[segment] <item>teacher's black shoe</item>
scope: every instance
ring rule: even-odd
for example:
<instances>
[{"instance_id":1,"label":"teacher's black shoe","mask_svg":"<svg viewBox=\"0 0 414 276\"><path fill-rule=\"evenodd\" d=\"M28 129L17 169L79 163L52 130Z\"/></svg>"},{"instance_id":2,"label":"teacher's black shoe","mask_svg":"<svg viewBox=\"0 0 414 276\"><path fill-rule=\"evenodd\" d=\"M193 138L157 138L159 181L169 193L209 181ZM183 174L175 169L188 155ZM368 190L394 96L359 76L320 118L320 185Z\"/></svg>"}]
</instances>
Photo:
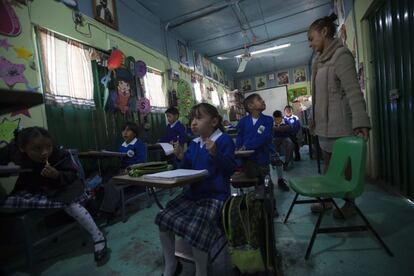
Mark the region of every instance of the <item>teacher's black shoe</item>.
<instances>
[{"instance_id":1,"label":"teacher's black shoe","mask_svg":"<svg viewBox=\"0 0 414 276\"><path fill-rule=\"evenodd\" d=\"M101 266L105 264L109 261L110 257L110 251L107 247L106 239L104 239L94 243L94 245L102 243L104 243L104 248L101 249L94 252L94 258L97 265L97 266Z\"/></svg>"}]
</instances>

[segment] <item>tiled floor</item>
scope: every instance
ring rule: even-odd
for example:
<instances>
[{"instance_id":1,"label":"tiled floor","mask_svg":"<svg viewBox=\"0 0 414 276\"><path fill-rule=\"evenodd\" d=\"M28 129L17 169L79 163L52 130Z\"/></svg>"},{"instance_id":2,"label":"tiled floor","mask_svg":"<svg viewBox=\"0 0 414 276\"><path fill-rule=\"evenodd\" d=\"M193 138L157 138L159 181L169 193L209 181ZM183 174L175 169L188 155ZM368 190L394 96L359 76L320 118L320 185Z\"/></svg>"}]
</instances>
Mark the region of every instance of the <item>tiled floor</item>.
<instances>
[{"instance_id":1,"label":"tiled floor","mask_svg":"<svg viewBox=\"0 0 414 276\"><path fill-rule=\"evenodd\" d=\"M281 216L275 220L277 248L282 256L282 269L285 276L311 275L413 275L414 267L414 204L405 199L389 194L371 184L367 184L365 192L356 202L394 253L396 257L389 257L369 232L341 234L329 234L319 235L316 239L310 259L305 261L304 256L317 216L311 214L308 205L296 205L287 224L281 223L294 196L293 192L282 192L276 189L277 204ZM92 247L90 242L85 246L81 247L82 239L87 239L87 235L78 230L66 236L56 244L53 244L42 252L43 259L48 259L42 262L42 275L148 275L160 275L162 271L162 259L158 231L153 221L159 208L154 204L148 209L144 201L137 205L139 210L131 214L127 223L120 222L104 228L108 239L108 244L112 251L111 259L105 266L97 268L93 260ZM307 159L307 154L303 154L303 160L294 164L284 177L301 176L316 174L316 163ZM214 275L231 275L226 255L222 254L215 264ZM338 225L344 222L334 220L329 212L322 225L334 224ZM182 275L194 275L194 267L186 264ZM165 203L171 198L168 192L163 192L160 199ZM345 222L351 224L360 222L356 217ZM21 275L21 271L14 274Z\"/></svg>"}]
</instances>

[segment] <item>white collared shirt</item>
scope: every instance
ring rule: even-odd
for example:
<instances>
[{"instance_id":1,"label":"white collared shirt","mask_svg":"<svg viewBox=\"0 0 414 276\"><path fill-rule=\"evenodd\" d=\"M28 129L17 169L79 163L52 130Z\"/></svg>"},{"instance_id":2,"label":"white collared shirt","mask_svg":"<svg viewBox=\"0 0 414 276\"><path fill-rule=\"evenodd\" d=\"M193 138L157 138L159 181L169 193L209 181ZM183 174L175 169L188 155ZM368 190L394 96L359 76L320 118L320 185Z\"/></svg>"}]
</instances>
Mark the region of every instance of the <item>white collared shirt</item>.
<instances>
[{"instance_id":1,"label":"white collared shirt","mask_svg":"<svg viewBox=\"0 0 414 276\"><path fill-rule=\"evenodd\" d=\"M220 129L216 129L210 136L208 139L212 140L214 143L223 133ZM205 141L202 140L201 137L198 137L192 140L197 143L201 142L200 143L200 148L201 148L205 145Z\"/></svg>"},{"instance_id":2,"label":"white collared shirt","mask_svg":"<svg viewBox=\"0 0 414 276\"><path fill-rule=\"evenodd\" d=\"M177 124L178 120L176 120L172 125L171 123L170 128L172 128Z\"/></svg>"},{"instance_id":3,"label":"white collared shirt","mask_svg":"<svg viewBox=\"0 0 414 276\"><path fill-rule=\"evenodd\" d=\"M124 147L128 147L129 145L133 145L137 142L137 138L134 138L131 142L127 144L125 141L122 145Z\"/></svg>"}]
</instances>

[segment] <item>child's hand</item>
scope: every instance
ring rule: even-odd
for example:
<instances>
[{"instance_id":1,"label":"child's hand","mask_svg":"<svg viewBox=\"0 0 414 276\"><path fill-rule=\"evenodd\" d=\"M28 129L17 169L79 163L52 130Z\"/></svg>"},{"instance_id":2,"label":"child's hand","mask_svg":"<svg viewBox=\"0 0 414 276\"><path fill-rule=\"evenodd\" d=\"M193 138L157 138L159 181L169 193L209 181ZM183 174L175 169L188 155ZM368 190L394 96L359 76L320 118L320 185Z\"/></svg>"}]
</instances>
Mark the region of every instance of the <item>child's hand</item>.
<instances>
[{"instance_id":1,"label":"child's hand","mask_svg":"<svg viewBox=\"0 0 414 276\"><path fill-rule=\"evenodd\" d=\"M60 174L60 172L53 167L47 162L44 168L41 172L41 174L42 176L50 178L55 179L59 178Z\"/></svg>"},{"instance_id":2,"label":"child's hand","mask_svg":"<svg viewBox=\"0 0 414 276\"><path fill-rule=\"evenodd\" d=\"M206 143L206 148L208 151L210 155L215 156L216 154L216 146L215 142L210 139L207 139L205 145Z\"/></svg>"},{"instance_id":3,"label":"child's hand","mask_svg":"<svg viewBox=\"0 0 414 276\"><path fill-rule=\"evenodd\" d=\"M178 141L176 142L172 142L172 144L174 148L174 153L179 160L182 160L184 157L184 152L183 148Z\"/></svg>"}]
</instances>

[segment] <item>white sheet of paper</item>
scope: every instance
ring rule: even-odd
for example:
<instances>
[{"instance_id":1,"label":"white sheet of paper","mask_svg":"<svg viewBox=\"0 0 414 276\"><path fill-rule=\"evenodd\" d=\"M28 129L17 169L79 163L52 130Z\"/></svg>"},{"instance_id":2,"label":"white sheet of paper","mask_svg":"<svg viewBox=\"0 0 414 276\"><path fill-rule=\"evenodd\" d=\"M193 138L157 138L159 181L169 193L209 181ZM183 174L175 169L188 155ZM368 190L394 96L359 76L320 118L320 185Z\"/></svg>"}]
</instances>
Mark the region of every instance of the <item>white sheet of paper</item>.
<instances>
[{"instance_id":1,"label":"white sheet of paper","mask_svg":"<svg viewBox=\"0 0 414 276\"><path fill-rule=\"evenodd\" d=\"M174 151L174 150L173 146L169 143L158 143L162 148L163 149L166 156L167 156L173 153Z\"/></svg>"},{"instance_id":2,"label":"white sheet of paper","mask_svg":"<svg viewBox=\"0 0 414 276\"><path fill-rule=\"evenodd\" d=\"M201 175L208 175L208 171L206 170L201 170L181 169L177 169L175 170L165 171L163 172L151 174L147 174L143 176L144 178L151 179L161 179L182 178Z\"/></svg>"}]
</instances>

